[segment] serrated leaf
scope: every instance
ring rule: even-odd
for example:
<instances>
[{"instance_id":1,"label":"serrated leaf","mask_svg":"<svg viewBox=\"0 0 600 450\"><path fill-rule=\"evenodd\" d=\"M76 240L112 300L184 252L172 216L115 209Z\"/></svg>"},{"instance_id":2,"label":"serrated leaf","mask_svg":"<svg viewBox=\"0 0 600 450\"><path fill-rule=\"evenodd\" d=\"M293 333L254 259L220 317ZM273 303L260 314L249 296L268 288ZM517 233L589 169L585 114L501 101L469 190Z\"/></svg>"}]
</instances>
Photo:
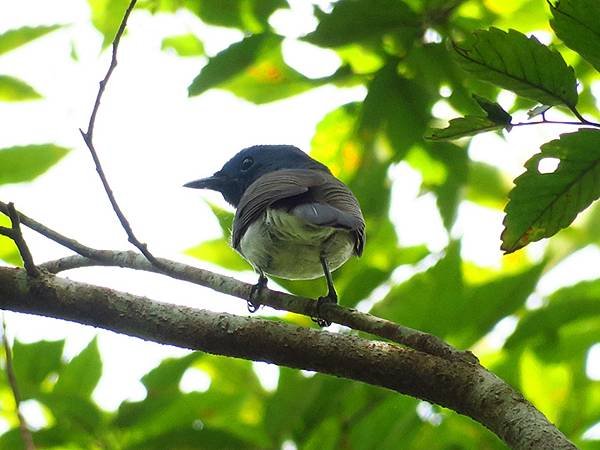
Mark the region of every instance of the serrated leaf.
<instances>
[{"instance_id":1,"label":"serrated leaf","mask_svg":"<svg viewBox=\"0 0 600 450\"><path fill-rule=\"evenodd\" d=\"M129 0L87 0L91 10L91 17L92 23L96 29L102 33L103 37L103 41L102 48L105 48L112 43L122 20L125 12L129 4Z\"/></svg>"},{"instance_id":2,"label":"serrated leaf","mask_svg":"<svg viewBox=\"0 0 600 450\"><path fill-rule=\"evenodd\" d=\"M486 132L500 130L506 128L507 124L500 124L486 117L472 116L467 116L463 117L450 119L448 127L441 129L436 128L432 129L425 135L425 139L436 141L452 140L467 137Z\"/></svg>"},{"instance_id":3,"label":"serrated leaf","mask_svg":"<svg viewBox=\"0 0 600 450\"><path fill-rule=\"evenodd\" d=\"M188 90L190 96L198 95L211 88L216 87L227 90L241 98L257 104L261 104L289 97L313 88L348 76L347 69L343 67L332 76L316 79L309 79L293 69L284 62L281 46L282 37L271 33L264 33L250 36L232 45L209 60L200 73L193 81Z\"/></svg>"},{"instance_id":4,"label":"serrated leaf","mask_svg":"<svg viewBox=\"0 0 600 450\"><path fill-rule=\"evenodd\" d=\"M38 99L42 97L35 89L23 81L13 77L5 75L0 75L0 101L4 101L8 102L30 100Z\"/></svg>"},{"instance_id":5,"label":"serrated leaf","mask_svg":"<svg viewBox=\"0 0 600 450\"><path fill-rule=\"evenodd\" d=\"M384 34L404 31L415 36L420 32L419 18L410 8L407 4L399 0L342 0L335 3L332 11L322 17L315 31L307 35L304 39L314 44L325 47L336 47L362 41L371 38L379 37Z\"/></svg>"},{"instance_id":6,"label":"serrated leaf","mask_svg":"<svg viewBox=\"0 0 600 450\"><path fill-rule=\"evenodd\" d=\"M8 148L0 149L0 184L15 183L30 181L42 174L66 155L69 149L52 144L43 144L41 145L17 146Z\"/></svg>"},{"instance_id":7,"label":"serrated leaf","mask_svg":"<svg viewBox=\"0 0 600 450\"><path fill-rule=\"evenodd\" d=\"M510 124L512 120L512 116L506 111L497 103L475 94L472 95L472 96L482 109L486 112L487 118L491 120L496 123L506 125L510 132Z\"/></svg>"},{"instance_id":8,"label":"serrated leaf","mask_svg":"<svg viewBox=\"0 0 600 450\"><path fill-rule=\"evenodd\" d=\"M477 30L465 42L453 44L460 65L475 77L512 91L519 95L547 105L564 105L574 108L578 98L576 81L573 69L567 65L559 53L542 44L534 37L528 37L515 30L504 31L491 27L489 30Z\"/></svg>"},{"instance_id":9,"label":"serrated leaf","mask_svg":"<svg viewBox=\"0 0 600 450\"><path fill-rule=\"evenodd\" d=\"M204 46L201 40L192 33L185 34L165 37L162 42L161 46L161 50L173 50L180 56L184 57L199 56L205 55Z\"/></svg>"},{"instance_id":10,"label":"serrated leaf","mask_svg":"<svg viewBox=\"0 0 600 450\"><path fill-rule=\"evenodd\" d=\"M78 397L84 399L89 398L96 386L102 373L102 363L97 342L97 338L93 338L85 349L84 349L69 362L61 372L54 388L53 395Z\"/></svg>"},{"instance_id":11,"label":"serrated leaf","mask_svg":"<svg viewBox=\"0 0 600 450\"><path fill-rule=\"evenodd\" d=\"M184 253L197 259L211 263L230 270L237 271L251 270L251 266L234 250L230 246L225 239L220 238L218 239L210 240L202 243L194 247L187 249Z\"/></svg>"},{"instance_id":12,"label":"serrated leaf","mask_svg":"<svg viewBox=\"0 0 600 450\"><path fill-rule=\"evenodd\" d=\"M600 130L580 129L579 132L563 134L557 139L542 145L541 152L533 156L525 164L526 172L515 179L515 187L509 195L510 200L505 210L506 214L502 236L502 250L508 253L513 252L532 242L551 236L571 223L576 216L600 196ZM553 173L540 173L538 169L539 162L546 158L555 158L561 160L557 168Z\"/></svg>"},{"instance_id":13,"label":"serrated leaf","mask_svg":"<svg viewBox=\"0 0 600 450\"><path fill-rule=\"evenodd\" d=\"M600 72L600 3L595 0L561 0L554 3L548 1L553 17L550 23L556 34L566 45L580 54Z\"/></svg>"},{"instance_id":14,"label":"serrated leaf","mask_svg":"<svg viewBox=\"0 0 600 450\"><path fill-rule=\"evenodd\" d=\"M62 27L62 25L52 25L48 26L28 27L28 26L8 31L0 35L0 55L12 50L44 35Z\"/></svg>"}]
</instances>

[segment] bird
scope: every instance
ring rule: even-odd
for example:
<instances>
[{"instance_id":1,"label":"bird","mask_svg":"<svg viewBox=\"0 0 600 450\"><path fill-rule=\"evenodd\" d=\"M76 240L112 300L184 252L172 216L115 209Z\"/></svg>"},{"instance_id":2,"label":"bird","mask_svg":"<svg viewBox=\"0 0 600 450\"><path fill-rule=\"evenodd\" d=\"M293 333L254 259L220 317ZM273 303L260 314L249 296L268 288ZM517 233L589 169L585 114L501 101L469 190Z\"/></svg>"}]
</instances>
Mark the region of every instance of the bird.
<instances>
[{"instance_id":1,"label":"bird","mask_svg":"<svg viewBox=\"0 0 600 450\"><path fill-rule=\"evenodd\" d=\"M317 299L317 315L320 315L320 307L326 303L338 303L338 298L331 274L353 256L361 256L366 241L365 222L358 200L349 188L332 174L328 167L293 145L255 145L241 150L211 176L186 183L184 187L199 189L207 189L220 192L225 200L236 209L232 225L231 246L247 260L259 274L258 283L252 287L248 302L249 312L255 312L261 304L256 299L261 289L267 286L267 275L293 280L312 279L325 276L328 293ZM320 326L330 326L330 322L319 317L312 319Z\"/></svg>"}]
</instances>

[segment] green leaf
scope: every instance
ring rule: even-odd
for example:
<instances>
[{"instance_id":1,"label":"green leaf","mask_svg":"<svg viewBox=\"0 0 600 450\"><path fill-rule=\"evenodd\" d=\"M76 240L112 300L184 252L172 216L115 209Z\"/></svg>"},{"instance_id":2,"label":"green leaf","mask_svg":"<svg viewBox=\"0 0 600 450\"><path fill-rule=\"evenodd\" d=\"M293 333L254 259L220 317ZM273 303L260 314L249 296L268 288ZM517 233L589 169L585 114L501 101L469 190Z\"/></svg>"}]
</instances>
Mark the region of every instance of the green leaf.
<instances>
[{"instance_id":1,"label":"green leaf","mask_svg":"<svg viewBox=\"0 0 600 450\"><path fill-rule=\"evenodd\" d=\"M600 318L600 279L590 281L586 281L561 289L550 295L545 305L538 309L527 312L520 321L514 333L510 336L505 345L507 349L513 349L530 343L534 345L549 345L552 349L556 347L560 329L569 325L580 326L591 318ZM590 338L597 341L600 336L590 336Z\"/></svg>"},{"instance_id":2,"label":"green leaf","mask_svg":"<svg viewBox=\"0 0 600 450\"><path fill-rule=\"evenodd\" d=\"M21 267L24 265L17 247L12 239L4 235L0 235L0 259L12 265ZM10 219L5 215L0 213L0 226L3 226L9 228L12 226Z\"/></svg>"},{"instance_id":3,"label":"green leaf","mask_svg":"<svg viewBox=\"0 0 600 450\"><path fill-rule=\"evenodd\" d=\"M8 148L0 149L0 184L15 183L30 181L42 174L66 155L69 149L51 144L43 144L41 145L17 146Z\"/></svg>"},{"instance_id":4,"label":"green leaf","mask_svg":"<svg viewBox=\"0 0 600 450\"><path fill-rule=\"evenodd\" d=\"M453 334L452 340L461 348L467 348L473 345L490 331L500 320L521 308L534 290L542 273L545 264L540 264L515 274L504 275L483 283L472 286L468 286L465 290L464 304L455 306L461 310L460 316L465 323L465 327L461 328L460 332Z\"/></svg>"},{"instance_id":5,"label":"green leaf","mask_svg":"<svg viewBox=\"0 0 600 450\"><path fill-rule=\"evenodd\" d=\"M15 340L13 347L14 371L19 384L19 388L23 399L26 399L37 396L43 389L43 384L51 373L59 371L62 365L61 358L64 346L64 341L41 341L30 344L25 344Z\"/></svg>"},{"instance_id":6,"label":"green leaf","mask_svg":"<svg viewBox=\"0 0 600 450\"><path fill-rule=\"evenodd\" d=\"M4 101L8 102L17 101L32 100L42 98L42 96L29 85L23 81L6 75L0 75L0 101Z\"/></svg>"},{"instance_id":7,"label":"green leaf","mask_svg":"<svg viewBox=\"0 0 600 450\"><path fill-rule=\"evenodd\" d=\"M475 94L473 94L473 97L480 107L486 112L487 118L491 120L496 123L506 125L509 131L511 130L509 126L512 120L512 116L506 111L497 103Z\"/></svg>"},{"instance_id":8,"label":"green leaf","mask_svg":"<svg viewBox=\"0 0 600 450\"><path fill-rule=\"evenodd\" d=\"M326 419L313 429L306 439L302 446L303 449L308 450L334 450L339 448L339 441L342 431L340 422L337 417L333 416Z\"/></svg>"},{"instance_id":9,"label":"green leaf","mask_svg":"<svg viewBox=\"0 0 600 450\"><path fill-rule=\"evenodd\" d=\"M241 98L257 104L261 104L295 95L312 88L346 76L346 69L342 68L332 76L318 79L309 79L284 63L281 47L282 37L269 33L263 33L250 36L232 45L209 60L200 73L193 81L188 90L190 96L198 95L211 88L218 87L229 91Z\"/></svg>"},{"instance_id":10,"label":"green leaf","mask_svg":"<svg viewBox=\"0 0 600 450\"><path fill-rule=\"evenodd\" d=\"M419 17L413 12L407 4L399 0L340 0L334 4L334 8L330 13L322 17L315 31L307 35L304 39L314 44L325 47L337 47L374 38L380 37L388 33L394 33L405 32L415 37L420 33Z\"/></svg>"},{"instance_id":11,"label":"green leaf","mask_svg":"<svg viewBox=\"0 0 600 450\"><path fill-rule=\"evenodd\" d=\"M482 30L475 31L465 42L453 45L459 62L464 69L478 78L514 92L519 95L546 105L565 105L573 108L577 102L577 85L573 69L567 65L560 54L542 44L534 37L528 37L515 30L504 31L491 27L488 31Z\"/></svg>"},{"instance_id":12,"label":"green leaf","mask_svg":"<svg viewBox=\"0 0 600 450\"><path fill-rule=\"evenodd\" d=\"M509 180L495 167L481 162L473 161L469 162L468 180L465 193L465 198L481 205L497 209L502 209L505 205L507 196L509 192L511 184Z\"/></svg>"},{"instance_id":13,"label":"green leaf","mask_svg":"<svg viewBox=\"0 0 600 450\"><path fill-rule=\"evenodd\" d=\"M198 353L192 353L180 358L169 358L164 360L155 368L142 377L142 381L148 392L148 396L161 395L179 392L179 383L184 373L198 358Z\"/></svg>"},{"instance_id":14,"label":"green leaf","mask_svg":"<svg viewBox=\"0 0 600 450\"><path fill-rule=\"evenodd\" d=\"M600 4L594 0L561 0L554 3L549 2L553 18L550 23L556 34L566 45L580 54L600 72Z\"/></svg>"},{"instance_id":15,"label":"green leaf","mask_svg":"<svg viewBox=\"0 0 600 450\"><path fill-rule=\"evenodd\" d=\"M51 26L24 27L8 31L0 35L0 55L12 50L55 30L62 27L61 25L49 25Z\"/></svg>"},{"instance_id":16,"label":"green leaf","mask_svg":"<svg viewBox=\"0 0 600 450\"><path fill-rule=\"evenodd\" d=\"M54 388L53 395L79 397L77 398L86 399L90 397L98 382L102 373L102 363L98 347L97 338L93 338L85 349L84 349L69 362L61 372Z\"/></svg>"},{"instance_id":17,"label":"green leaf","mask_svg":"<svg viewBox=\"0 0 600 450\"><path fill-rule=\"evenodd\" d=\"M435 265L424 272L417 274L407 281L393 288L384 299L373 307L371 313L417 329L432 333L440 337L445 336L448 332L456 333L468 324L462 322L461 318L456 309L456 302L462 299L464 290L460 254L460 247L458 242L452 242L447 249L445 255ZM430 313L435 310L435 314Z\"/></svg>"},{"instance_id":18,"label":"green leaf","mask_svg":"<svg viewBox=\"0 0 600 450\"><path fill-rule=\"evenodd\" d=\"M207 202L208 205L218 221L224 236L227 240L230 238L231 232L233 225L234 214L233 213L218 206L212 203Z\"/></svg>"},{"instance_id":19,"label":"green leaf","mask_svg":"<svg viewBox=\"0 0 600 450\"><path fill-rule=\"evenodd\" d=\"M515 179L515 187L509 195L510 200L505 210L504 229L502 236L502 250L509 253L524 247L529 243L551 236L571 223L576 216L600 196L600 130L581 129L574 133L562 134L559 139L548 142L541 147L541 152L533 156L525 164L526 172ZM538 164L546 158L555 158L561 161L553 173L539 173Z\"/></svg>"},{"instance_id":20,"label":"green leaf","mask_svg":"<svg viewBox=\"0 0 600 450\"><path fill-rule=\"evenodd\" d=\"M486 132L500 130L508 127L506 124L500 124L486 117L472 116L467 116L463 117L450 119L448 127L442 129L434 128L429 131L425 136L426 139L434 141L454 140L460 138L472 136Z\"/></svg>"},{"instance_id":21,"label":"green leaf","mask_svg":"<svg viewBox=\"0 0 600 450\"><path fill-rule=\"evenodd\" d=\"M195 258L211 263L230 270L237 271L251 270L251 266L228 244L226 240L222 238L215 239L203 242L198 245L185 250L184 253Z\"/></svg>"},{"instance_id":22,"label":"green leaf","mask_svg":"<svg viewBox=\"0 0 600 450\"><path fill-rule=\"evenodd\" d=\"M191 33L166 37L162 40L161 50L173 50L178 55L183 57L198 56L202 56L205 54L203 42Z\"/></svg>"},{"instance_id":23,"label":"green leaf","mask_svg":"<svg viewBox=\"0 0 600 450\"><path fill-rule=\"evenodd\" d=\"M269 28L268 20L272 13L277 9L287 7L286 1L282 0L202 0L198 1L190 1L186 2L186 6L196 14L204 23L221 26L236 28L246 31L256 33L264 31Z\"/></svg>"},{"instance_id":24,"label":"green leaf","mask_svg":"<svg viewBox=\"0 0 600 450\"><path fill-rule=\"evenodd\" d=\"M103 41L102 48L105 48L113 42L125 12L129 4L129 0L87 0L91 10L91 17L92 23L96 29L102 33L103 37Z\"/></svg>"}]
</instances>

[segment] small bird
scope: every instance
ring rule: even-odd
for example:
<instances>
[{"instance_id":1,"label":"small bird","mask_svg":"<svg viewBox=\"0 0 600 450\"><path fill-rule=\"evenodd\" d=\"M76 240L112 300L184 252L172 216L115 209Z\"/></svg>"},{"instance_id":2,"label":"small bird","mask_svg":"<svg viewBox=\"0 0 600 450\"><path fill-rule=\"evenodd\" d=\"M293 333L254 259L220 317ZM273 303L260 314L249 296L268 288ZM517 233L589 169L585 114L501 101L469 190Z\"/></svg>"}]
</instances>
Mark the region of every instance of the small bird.
<instances>
[{"instance_id":1,"label":"small bird","mask_svg":"<svg viewBox=\"0 0 600 450\"><path fill-rule=\"evenodd\" d=\"M293 145L256 145L241 150L212 176L187 183L185 187L218 191L236 210L230 244L259 272L259 280L252 290L248 304L249 311L255 312L260 305L255 300L256 295L267 283L266 274L292 280L313 279L324 275L328 286L328 295L318 298L317 308L324 303L337 303L337 294L334 287L331 272L343 265L352 255L361 256L365 242L365 222L357 199L347 186L331 174L327 166L313 159ZM317 318L316 322L321 326L329 326L330 322Z\"/></svg>"}]
</instances>

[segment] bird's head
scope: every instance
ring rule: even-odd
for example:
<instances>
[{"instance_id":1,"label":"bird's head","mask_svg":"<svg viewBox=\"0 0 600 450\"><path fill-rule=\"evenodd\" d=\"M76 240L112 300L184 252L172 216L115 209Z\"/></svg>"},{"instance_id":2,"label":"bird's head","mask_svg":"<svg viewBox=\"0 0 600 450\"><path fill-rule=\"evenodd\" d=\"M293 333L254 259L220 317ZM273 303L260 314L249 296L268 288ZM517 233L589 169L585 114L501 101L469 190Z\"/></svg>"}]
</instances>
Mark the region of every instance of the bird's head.
<instances>
[{"instance_id":1,"label":"bird's head","mask_svg":"<svg viewBox=\"0 0 600 450\"><path fill-rule=\"evenodd\" d=\"M187 183L183 186L198 189L210 189L220 192L226 201L236 207L247 187L263 175L280 169L310 169L330 172L326 166L311 158L295 146L287 145L256 145L242 150L232 158L218 171L211 176Z\"/></svg>"}]
</instances>

